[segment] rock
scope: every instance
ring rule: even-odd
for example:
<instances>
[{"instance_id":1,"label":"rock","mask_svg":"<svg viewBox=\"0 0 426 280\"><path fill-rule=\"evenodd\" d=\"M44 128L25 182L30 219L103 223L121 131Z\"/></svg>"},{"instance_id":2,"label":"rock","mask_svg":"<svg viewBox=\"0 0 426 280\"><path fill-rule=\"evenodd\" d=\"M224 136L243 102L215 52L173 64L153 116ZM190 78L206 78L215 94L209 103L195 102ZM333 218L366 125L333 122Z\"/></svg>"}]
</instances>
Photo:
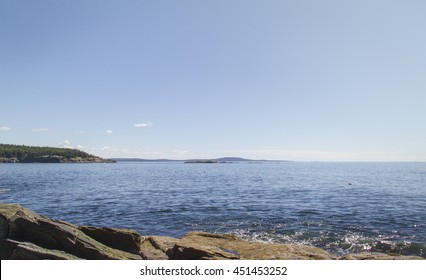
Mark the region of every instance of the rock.
<instances>
[{"instance_id":1,"label":"rock","mask_svg":"<svg viewBox=\"0 0 426 280\"><path fill-rule=\"evenodd\" d=\"M5 157L0 157L0 163L15 163L19 162L17 158L15 157L9 157L11 158Z\"/></svg>"},{"instance_id":2,"label":"rock","mask_svg":"<svg viewBox=\"0 0 426 280\"><path fill-rule=\"evenodd\" d=\"M17 241L28 242L43 248L61 251L68 253L80 258L91 259L141 259L141 256L111 248L100 243L86 235L75 226L65 222L55 221L35 213L18 205L13 205L1 204L0 209L0 223L2 242L5 238Z\"/></svg>"},{"instance_id":3,"label":"rock","mask_svg":"<svg viewBox=\"0 0 426 280\"><path fill-rule=\"evenodd\" d=\"M189 243L185 242L180 242L177 244L175 244L173 248L167 251L167 255L169 256L169 259L176 260L214 260L235 259L239 259L239 254L230 252L229 253L224 250L220 248L198 244Z\"/></svg>"},{"instance_id":4,"label":"rock","mask_svg":"<svg viewBox=\"0 0 426 280\"><path fill-rule=\"evenodd\" d=\"M375 253L363 252L365 253L354 254L350 254L340 257L339 260L422 260L424 259L418 256L406 256L395 254L389 254Z\"/></svg>"},{"instance_id":5,"label":"rock","mask_svg":"<svg viewBox=\"0 0 426 280\"><path fill-rule=\"evenodd\" d=\"M109 247L102 244L87 236L82 233L82 234L77 237L75 244L74 251L74 255L78 256L78 257L86 259L101 260L138 260L142 259L140 255L133 254L115 249Z\"/></svg>"},{"instance_id":6,"label":"rock","mask_svg":"<svg viewBox=\"0 0 426 280\"><path fill-rule=\"evenodd\" d=\"M169 250L174 247L175 244L179 242L179 239L170 237L158 236L152 236L148 238L149 242L151 243L153 247L165 253Z\"/></svg>"},{"instance_id":7,"label":"rock","mask_svg":"<svg viewBox=\"0 0 426 280\"><path fill-rule=\"evenodd\" d=\"M202 232L191 232L179 240L173 247L168 249L167 253L170 259L174 259L201 260L210 260L233 259L240 259L240 253L224 248L223 243L219 241L237 240L231 236L227 235L218 235Z\"/></svg>"},{"instance_id":8,"label":"rock","mask_svg":"<svg viewBox=\"0 0 426 280\"><path fill-rule=\"evenodd\" d=\"M109 247L123 251L128 252L135 254L139 254L141 242L143 238L137 231L126 229L103 228L86 226L81 226L78 228L88 236Z\"/></svg>"},{"instance_id":9,"label":"rock","mask_svg":"<svg viewBox=\"0 0 426 280\"><path fill-rule=\"evenodd\" d=\"M162 260L167 257L170 259L200 260L207 259L213 260L228 259L253 259L257 260L264 259L336 259L336 257L319 248L289 244L267 244L243 241L231 235L220 235L202 232L191 232L179 239L174 238L157 236L149 237L142 243L141 254L145 254L145 259L155 259L160 255Z\"/></svg>"},{"instance_id":10,"label":"rock","mask_svg":"<svg viewBox=\"0 0 426 280\"><path fill-rule=\"evenodd\" d=\"M10 252L9 259L16 260L41 260L45 259L52 260L75 260L79 258L65 252L56 250L48 249L43 248L28 242L20 242L12 240L4 240L3 246L5 246L6 250Z\"/></svg>"},{"instance_id":11,"label":"rock","mask_svg":"<svg viewBox=\"0 0 426 280\"><path fill-rule=\"evenodd\" d=\"M8 237L9 231L9 226L7 221L5 217L1 216L1 213L0 216L0 241Z\"/></svg>"},{"instance_id":12,"label":"rock","mask_svg":"<svg viewBox=\"0 0 426 280\"><path fill-rule=\"evenodd\" d=\"M336 259L336 257L319 248L292 244L268 244L253 242L249 242L241 240L231 235L219 235L201 232L191 232L182 238L180 243L177 245L186 244L190 244L194 248L208 248L204 257L208 258L219 259L225 258L234 259L247 259L260 260L264 259L269 260L287 260L310 259L314 259L318 260L325 259ZM211 255L211 248L215 248L215 255ZM187 253L193 253L188 248ZM193 256L189 254L188 257Z\"/></svg>"},{"instance_id":13,"label":"rock","mask_svg":"<svg viewBox=\"0 0 426 280\"><path fill-rule=\"evenodd\" d=\"M140 247L140 254L143 259L148 260L164 260L168 259L166 252L169 249L165 248L170 246L164 244L158 237L159 240L156 240L156 237L150 237L145 239L142 243ZM173 247L175 243L168 243L171 247L169 248Z\"/></svg>"},{"instance_id":14,"label":"rock","mask_svg":"<svg viewBox=\"0 0 426 280\"><path fill-rule=\"evenodd\" d=\"M62 161L62 157L54 156L41 156L39 157L31 157L23 158L18 161L21 163L61 163Z\"/></svg>"}]
</instances>

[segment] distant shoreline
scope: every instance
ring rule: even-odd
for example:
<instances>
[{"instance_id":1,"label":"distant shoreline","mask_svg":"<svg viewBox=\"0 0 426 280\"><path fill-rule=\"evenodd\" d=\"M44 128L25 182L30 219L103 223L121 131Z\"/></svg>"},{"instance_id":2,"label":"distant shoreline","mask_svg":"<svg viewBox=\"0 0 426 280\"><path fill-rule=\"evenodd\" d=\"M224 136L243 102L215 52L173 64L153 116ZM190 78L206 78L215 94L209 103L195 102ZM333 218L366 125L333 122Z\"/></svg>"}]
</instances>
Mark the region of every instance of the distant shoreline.
<instances>
[{"instance_id":1,"label":"distant shoreline","mask_svg":"<svg viewBox=\"0 0 426 280\"><path fill-rule=\"evenodd\" d=\"M116 161L109 159L105 159L97 157L83 159L81 158L67 158L49 157L46 157L42 158L35 158L27 159L23 161L21 161L15 158L0 158L0 164L18 164L39 163L50 163L54 164L61 163L116 163Z\"/></svg>"},{"instance_id":2,"label":"distant shoreline","mask_svg":"<svg viewBox=\"0 0 426 280\"><path fill-rule=\"evenodd\" d=\"M117 162L171 162L194 163L221 163L244 162L291 162L293 161L285 160L259 160L249 159L237 157L220 157L222 158L204 159L181 159L183 160L177 159L153 159L131 158L111 158L111 160L113 160Z\"/></svg>"}]
</instances>

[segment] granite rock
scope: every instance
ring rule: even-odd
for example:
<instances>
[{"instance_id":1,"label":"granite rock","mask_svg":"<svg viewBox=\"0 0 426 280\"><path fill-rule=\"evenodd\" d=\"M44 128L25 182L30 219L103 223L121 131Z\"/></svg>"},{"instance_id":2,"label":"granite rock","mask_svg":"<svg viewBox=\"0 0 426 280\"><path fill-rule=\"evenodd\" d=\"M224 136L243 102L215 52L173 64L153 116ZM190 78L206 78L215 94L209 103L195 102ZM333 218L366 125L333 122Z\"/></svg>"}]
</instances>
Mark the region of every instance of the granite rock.
<instances>
[{"instance_id":1,"label":"granite rock","mask_svg":"<svg viewBox=\"0 0 426 280\"><path fill-rule=\"evenodd\" d=\"M61 251L79 258L90 259L142 259L138 254L133 254L112 248L105 245L86 235L74 225L65 222L52 220L22 207L18 205L14 205L0 204L0 251L4 251L7 246L8 240L31 243L44 249Z\"/></svg>"}]
</instances>

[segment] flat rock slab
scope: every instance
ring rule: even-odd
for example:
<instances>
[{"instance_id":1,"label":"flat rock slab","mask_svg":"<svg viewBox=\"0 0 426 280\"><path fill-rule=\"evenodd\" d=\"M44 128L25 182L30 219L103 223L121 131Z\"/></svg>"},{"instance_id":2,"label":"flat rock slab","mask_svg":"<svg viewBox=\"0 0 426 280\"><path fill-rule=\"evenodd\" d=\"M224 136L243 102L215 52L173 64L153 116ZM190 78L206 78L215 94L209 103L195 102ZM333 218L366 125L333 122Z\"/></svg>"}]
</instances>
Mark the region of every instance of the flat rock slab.
<instances>
[{"instance_id":1,"label":"flat rock slab","mask_svg":"<svg viewBox=\"0 0 426 280\"><path fill-rule=\"evenodd\" d=\"M270 244L253 242L249 242L238 239L234 236L230 235L219 235L201 232L192 232L181 238L181 244L186 244L187 247L204 248L209 248L205 251L212 250L217 254L213 254L213 259L220 259L224 258L235 259L272 260L286 260L311 259L315 260L330 259L336 259L336 257L319 248L292 244ZM208 258L212 255L207 254ZM219 254L218 250L223 253Z\"/></svg>"}]
</instances>

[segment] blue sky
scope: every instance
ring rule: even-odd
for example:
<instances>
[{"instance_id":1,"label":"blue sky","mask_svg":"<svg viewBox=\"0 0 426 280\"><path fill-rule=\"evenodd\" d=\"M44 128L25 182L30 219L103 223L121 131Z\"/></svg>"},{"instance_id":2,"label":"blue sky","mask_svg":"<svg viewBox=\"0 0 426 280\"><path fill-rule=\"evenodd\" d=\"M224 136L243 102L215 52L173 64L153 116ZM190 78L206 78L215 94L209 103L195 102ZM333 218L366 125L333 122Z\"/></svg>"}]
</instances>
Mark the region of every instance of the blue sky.
<instances>
[{"instance_id":1,"label":"blue sky","mask_svg":"<svg viewBox=\"0 0 426 280\"><path fill-rule=\"evenodd\" d=\"M210 158L224 156L239 156L258 159L316 160L327 161L426 161L426 78L426 1L402 1L382 0L368 1L283 1L218 0L192 1L132 0L112 1L0 0L0 143L73 147L106 157L174 158Z\"/></svg>"}]
</instances>

